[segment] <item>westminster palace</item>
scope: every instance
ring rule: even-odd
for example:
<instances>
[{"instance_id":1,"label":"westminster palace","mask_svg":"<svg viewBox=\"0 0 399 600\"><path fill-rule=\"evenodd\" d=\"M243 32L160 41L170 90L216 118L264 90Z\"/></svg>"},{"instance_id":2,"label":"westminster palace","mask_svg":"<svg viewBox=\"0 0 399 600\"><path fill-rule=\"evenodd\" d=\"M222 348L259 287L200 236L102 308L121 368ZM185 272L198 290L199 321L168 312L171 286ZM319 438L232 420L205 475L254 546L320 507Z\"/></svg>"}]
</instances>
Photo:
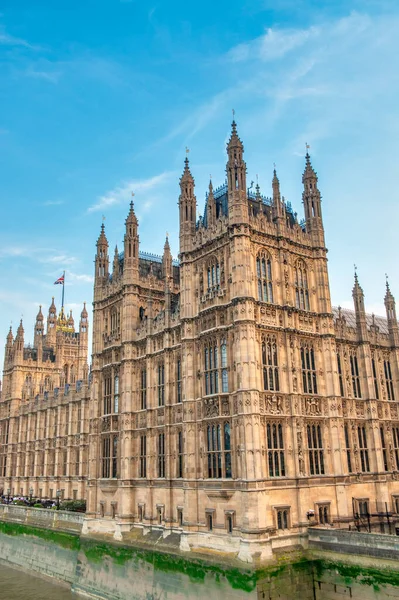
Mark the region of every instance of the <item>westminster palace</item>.
<instances>
[{"instance_id":1,"label":"westminster palace","mask_svg":"<svg viewBox=\"0 0 399 600\"><path fill-rule=\"evenodd\" d=\"M394 299L387 282L385 294L386 318L366 314L363 291L355 273L353 293L354 310L332 307L318 177L307 152L302 176L304 215L302 221L280 194L280 182L274 170L271 197L262 196L259 186L247 188L244 148L234 121L227 147L226 183L216 189L210 182L202 217L198 215L194 180L187 157L180 180L179 211L180 254L173 260L167 237L162 257L141 251L138 222L132 202L125 223L123 248L110 251L103 223L96 247L92 329L93 345L90 371L87 364L88 314L84 306L76 332L72 315L58 314L53 301L48 311L46 335L41 308L35 324L33 346L25 346L22 321L14 337L11 329L6 340L0 415L0 489L52 498L59 489L64 497L88 500L83 533L108 533L120 540L133 532L141 536L155 530L178 535L181 551L208 549L231 552L244 561L269 558L276 549L303 543L309 523L352 529L366 519L372 528L382 511L399 521L399 332Z\"/></svg>"}]
</instances>

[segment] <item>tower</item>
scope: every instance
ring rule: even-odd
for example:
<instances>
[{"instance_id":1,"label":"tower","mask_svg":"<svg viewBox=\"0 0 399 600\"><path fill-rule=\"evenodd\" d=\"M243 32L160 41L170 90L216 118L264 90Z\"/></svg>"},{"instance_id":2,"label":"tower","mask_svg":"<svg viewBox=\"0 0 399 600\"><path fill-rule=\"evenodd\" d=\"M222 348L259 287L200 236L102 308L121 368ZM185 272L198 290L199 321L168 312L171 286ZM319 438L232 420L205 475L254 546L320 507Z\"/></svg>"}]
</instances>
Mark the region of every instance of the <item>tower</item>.
<instances>
[{"instance_id":1,"label":"tower","mask_svg":"<svg viewBox=\"0 0 399 600\"><path fill-rule=\"evenodd\" d=\"M184 164L184 170L180 182L179 212L180 218L180 252L184 253L192 248L192 242L196 227L196 198L194 192L194 179L190 171L188 158L186 156Z\"/></svg>"},{"instance_id":2,"label":"tower","mask_svg":"<svg viewBox=\"0 0 399 600\"><path fill-rule=\"evenodd\" d=\"M101 226L101 231L99 237L97 241L97 252L95 260L95 285L101 282L108 277L109 271L108 243L105 233L104 222Z\"/></svg>"},{"instance_id":3,"label":"tower","mask_svg":"<svg viewBox=\"0 0 399 600\"><path fill-rule=\"evenodd\" d=\"M281 220L280 220L283 216L283 208L281 200L280 189L280 184L279 180L277 176L276 170L274 167L272 183L273 197L273 201L272 210L273 220L277 223L279 228L281 225Z\"/></svg>"},{"instance_id":4,"label":"tower","mask_svg":"<svg viewBox=\"0 0 399 600\"><path fill-rule=\"evenodd\" d=\"M213 189L212 181L210 178L209 186L209 190L207 200L207 224L208 228L212 228L216 222L216 204L214 196Z\"/></svg>"},{"instance_id":5,"label":"tower","mask_svg":"<svg viewBox=\"0 0 399 600\"><path fill-rule=\"evenodd\" d=\"M356 324L358 336L359 341L367 341L368 337L366 317L364 302L364 294L362 289L358 281L357 273L355 270L355 281L354 286L352 292L352 296L354 301L354 305L356 318Z\"/></svg>"},{"instance_id":6,"label":"tower","mask_svg":"<svg viewBox=\"0 0 399 600\"><path fill-rule=\"evenodd\" d=\"M321 195L318 186L318 177L312 166L309 154L307 150L305 169L302 178L302 182L304 186L304 190L302 195L307 231L311 233L313 244L324 247L325 243L324 238L324 233L321 208Z\"/></svg>"},{"instance_id":7,"label":"tower","mask_svg":"<svg viewBox=\"0 0 399 600\"><path fill-rule=\"evenodd\" d=\"M399 331L397 319L396 314L396 305L394 297L390 290L388 279L386 281L386 292L384 302L386 309L388 328L391 346L399 347Z\"/></svg>"},{"instance_id":8,"label":"tower","mask_svg":"<svg viewBox=\"0 0 399 600\"><path fill-rule=\"evenodd\" d=\"M246 182L246 164L243 159L244 147L237 133L236 123L233 119L230 139L227 145L228 162L226 168L228 187L228 200L229 224L248 222L248 208Z\"/></svg>"},{"instance_id":9,"label":"tower","mask_svg":"<svg viewBox=\"0 0 399 600\"><path fill-rule=\"evenodd\" d=\"M12 361L13 349L13 343L14 339L13 338L12 327L11 325L9 331L7 335L5 349L4 364L4 368L5 370L7 364L8 364Z\"/></svg>"},{"instance_id":10,"label":"tower","mask_svg":"<svg viewBox=\"0 0 399 600\"><path fill-rule=\"evenodd\" d=\"M79 341L78 364L78 379L82 380L86 380L87 376L88 367L87 366L88 344L88 313L86 307L86 302L84 302L80 317L79 326Z\"/></svg>"},{"instance_id":11,"label":"tower","mask_svg":"<svg viewBox=\"0 0 399 600\"><path fill-rule=\"evenodd\" d=\"M112 278L114 282L118 277L119 275L119 257L118 248L116 244L115 249L113 263L113 265Z\"/></svg>"},{"instance_id":12,"label":"tower","mask_svg":"<svg viewBox=\"0 0 399 600\"><path fill-rule=\"evenodd\" d=\"M24 331L23 324L21 319L18 327L16 336L15 338L13 347L14 361L15 364L21 364L23 361L24 338Z\"/></svg>"},{"instance_id":13,"label":"tower","mask_svg":"<svg viewBox=\"0 0 399 600\"><path fill-rule=\"evenodd\" d=\"M130 283L137 282L138 278L139 254L138 220L135 214L133 201L131 201L129 213L125 222L124 251L124 262L123 277L124 283Z\"/></svg>"},{"instance_id":14,"label":"tower","mask_svg":"<svg viewBox=\"0 0 399 600\"><path fill-rule=\"evenodd\" d=\"M57 314L56 307L54 301L54 297L52 297L52 301L49 309L47 321L47 326L46 345L49 347L54 347L56 338L56 328Z\"/></svg>"},{"instance_id":15,"label":"tower","mask_svg":"<svg viewBox=\"0 0 399 600\"><path fill-rule=\"evenodd\" d=\"M34 345L36 348L39 342L39 338L42 339L44 334L44 318L42 312L42 306L40 305L39 307L39 311L36 317L36 321L34 333Z\"/></svg>"}]
</instances>

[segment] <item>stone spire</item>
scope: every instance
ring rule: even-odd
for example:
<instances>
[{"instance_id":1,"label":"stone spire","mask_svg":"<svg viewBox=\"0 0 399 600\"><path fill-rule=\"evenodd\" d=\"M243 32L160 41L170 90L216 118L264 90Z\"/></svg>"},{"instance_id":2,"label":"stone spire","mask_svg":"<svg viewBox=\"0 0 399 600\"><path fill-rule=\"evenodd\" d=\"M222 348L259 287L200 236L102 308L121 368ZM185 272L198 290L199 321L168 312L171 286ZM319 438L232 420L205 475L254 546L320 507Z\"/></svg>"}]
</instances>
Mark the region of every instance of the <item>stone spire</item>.
<instances>
[{"instance_id":1,"label":"stone spire","mask_svg":"<svg viewBox=\"0 0 399 600\"><path fill-rule=\"evenodd\" d=\"M192 249L194 236L196 227L196 199L194 191L195 185L194 179L190 170L188 158L186 154L183 173L180 179L179 213L180 220L179 229L180 252L184 252Z\"/></svg>"},{"instance_id":2,"label":"stone spire","mask_svg":"<svg viewBox=\"0 0 399 600\"><path fill-rule=\"evenodd\" d=\"M133 199L130 203L130 207L128 215L125 222L124 251L123 278L125 283L132 283L138 281L139 253L139 246L138 223L134 208Z\"/></svg>"},{"instance_id":3,"label":"stone spire","mask_svg":"<svg viewBox=\"0 0 399 600\"><path fill-rule=\"evenodd\" d=\"M167 233L164 246L164 250L162 260L162 265L163 275L165 279L165 283L169 285L169 281L172 276L172 257L169 242L168 235Z\"/></svg>"},{"instance_id":4,"label":"stone spire","mask_svg":"<svg viewBox=\"0 0 399 600\"><path fill-rule=\"evenodd\" d=\"M13 338L12 327L10 324L10 327L9 331L7 335L5 348L4 363L4 368L6 368L6 365L12 361L13 351Z\"/></svg>"},{"instance_id":5,"label":"stone spire","mask_svg":"<svg viewBox=\"0 0 399 600\"><path fill-rule=\"evenodd\" d=\"M358 278L357 272L355 266L354 285L352 292L352 296L354 301L354 305L356 318L356 322L358 337L360 341L366 341L368 338L366 315L364 303L364 294L362 289L359 283Z\"/></svg>"},{"instance_id":6,"label":"stone spire","mask_svg":"<svg viewBox=\"0 0 399 600\"><path fill-rule=\"evenodd\" d=\"M384 300L386 311L388 327L390 338L391 344L394 346L399 346L399 331L396 313L396 304L395 299L390 289L388 278L386 275L386 292Z\"/></svg>"},{"instance_id":7,"label":"stone spire","mask_svg":"<svg viewBox=\"0 0 399 600\"><path fill-rule=\"evenodd\" d=\"M70 312L67 323L68 327L69 328L73 329L74 332L74 321L72 313L72 310L70 310Z\"/></svg>"},{"instance_id":8,"label":"stone spire","mask_svg":"<svg viewBox=\"0 0 399 600\"><path fill-rule=\"evenodd\" d=\"M97 241L97 252L95 261L96 265L95 278L95 284L107 277L109 272L108 244L105 232L105 228L104 223L102 223L99 237Z\"/></svg>"},{"instance_id":9,"label":"stone spire","mask_svg":"<svg viewBox=\"0 0 399 600\"><path fill-rule=\"evenodd\" d=\"M39 337L41 340L44 333L44 319L42 311L42 305L39 306L39 311L36 317L36 320L34 334L34 347L38 347L37 346L39 342Z\"/></svg>"},{"instance_id":10,"label":"stone spire","mask_svg":"<svg viewBox=\"0 0 399 600\"><path fill-rule=\"evenodd\" d=\"M228 190L228 201L229 223L232 224L249 223L249 216L247 192L246 181L246 164L243 158L244 147L237 133L236 121L233 119L230 139L227 145L227 149L228 159L226 167Z\"/></svg>"},{"instance_id":11,"label":"stone spire","mask_svg":"<svg viewBox=\"0 0 399 600\"><path fill-rule=\"evenodd\" d=\"M276 172L276 168L274 168L273 173L272 185L273 195L273 205L272 209L273 213L273 219L280 219L283 215L283 205L281 200L280 187L280 183Z\"/></svg>"},{"instance_id":12,"label":"stone spire","mask_svg":"<svg viewBox=\"0 0 399 600\"><path fill-rule=\"evenodd\" d=\"M305 158L306 163L304 172L302 178L302 182L304 186L304 190L302 196L304 208L307 231L320 230L321 239L315 240L324 243L323 226L321 208L321 195L318 186L318 177L311 163L307 145L307 150Z\"/></svg>"},{"instance_id":13,"label":"stone spire","mask_svg":"<svg viewBox=\"0 0 399 600\"><path fill-rule=\"evenodd\" d=\"M216 204L213 191L213 186L212 181L210 178L208 195L207 202L207 210L208 212L207 217L207 221L208 227L212 227L216 222Z\"/></svg>"},{"instance_id":14,"label":"stone spire","mask_svg":"<svg viewBox=\"0 0 399 600\"><path fill-rule=\"evenodd\" d=\"M17 330L16 336L14 342L15 355L18 354L22 359L24 344L24 331L22 319L21 317L20 323Z\"/></svg>"},{"instance_id":15,"label":"stone spire","mask_svg":"<svg viewBox=\"0 0 399 600\"><path fill-rule=\"evenodd\" d=\"M115 247L113 263L113 280L114 280L118 277L119 273L119 256L117 244Z\"/></svg>"}]
</instances>

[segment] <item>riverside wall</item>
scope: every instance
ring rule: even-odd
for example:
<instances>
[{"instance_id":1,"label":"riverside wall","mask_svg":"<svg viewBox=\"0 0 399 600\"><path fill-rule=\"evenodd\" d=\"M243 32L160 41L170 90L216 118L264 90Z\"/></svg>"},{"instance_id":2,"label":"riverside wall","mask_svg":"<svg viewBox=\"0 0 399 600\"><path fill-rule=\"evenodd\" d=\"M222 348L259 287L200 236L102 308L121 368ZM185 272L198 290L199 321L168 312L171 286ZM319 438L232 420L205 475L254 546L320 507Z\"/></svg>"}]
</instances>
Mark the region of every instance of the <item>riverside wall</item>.
<instances>
[{"instance_id":1,"label":"riverside wall","mask_svg":"<svg viewBox=\"0 0 399 600\"><path fill-rule=\"evenodd\" d=\"M339 600L350 598L357 600L378 600L399 599L399 537L366 534L323 528L309 528L309 548L285 553L281 550L270 563L249 568L232 556L210 556L178 552L179 542L175 533L164 538L161 532L154 532L145 536L133 531L121 544L103 537L89 537L81 534L84 515L12 506L0 509L0 560L29 572L34 572L68 583L72 590L87 597L105 600L237 600L243 598L251 600Z\"/></svg>"}]
</instances>

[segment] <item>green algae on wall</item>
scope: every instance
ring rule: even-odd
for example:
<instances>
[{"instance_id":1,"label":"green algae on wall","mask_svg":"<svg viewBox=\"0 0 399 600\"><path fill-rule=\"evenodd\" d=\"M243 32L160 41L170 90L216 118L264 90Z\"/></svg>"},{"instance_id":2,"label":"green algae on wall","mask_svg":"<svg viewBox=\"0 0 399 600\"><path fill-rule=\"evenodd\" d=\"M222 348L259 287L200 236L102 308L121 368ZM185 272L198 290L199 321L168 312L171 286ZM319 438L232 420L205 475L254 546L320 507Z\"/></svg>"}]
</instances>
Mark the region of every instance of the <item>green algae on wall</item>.
<instances>
[{"instance_id":1,"label":"green algae on wall","mask_svg":"<svg viewBox=\"0 0 399 600\"><path fill-rule=\"evenodd\" d=\"M315 573L320 580L325 572L333 572L342 577L348 586L355 582L359 584L373 587L374 591L379 591L381 585L389 585L395 587L399 587L399 571L386 568L375 568L327 560L315 559L313 562Z\"/></svg>"},{"instance_id":2,"label":"green algae on wall","mask_svg":"<svg viewBox=\"0 0 399 600\"><path fill-rule=\"evenodd\" d=\"M129 561L143 561L152 565L156 571L181 573L188 576L193 583L203 583L208 575L215 576L215 581L220 582L221 578L225 578L233 589L239 589L245 592L252 592L256 587L258 579L258 571L239 569L235 567L225 567L206 562L196 558L187 558L150 549L141 549L98 542L91 540L81 539L81 547L88 561L94 563L99 563L106 557L111 558L115 564L123 565Z\"/></svg>"},{"instance_id":3,"label":"green algae on wall","mask_svg":"<svg viewBox=\"0 0 399 600\"><path fill-rule=\"evenodd\" d=\"M20 536L27 535L39 538L51 543L59 545L63 548L78 551L80 548L80 540L79 536L70 533L51 530L13 522L0 521L0 533L10 536Z\"/></svg>"}]
</instances>

